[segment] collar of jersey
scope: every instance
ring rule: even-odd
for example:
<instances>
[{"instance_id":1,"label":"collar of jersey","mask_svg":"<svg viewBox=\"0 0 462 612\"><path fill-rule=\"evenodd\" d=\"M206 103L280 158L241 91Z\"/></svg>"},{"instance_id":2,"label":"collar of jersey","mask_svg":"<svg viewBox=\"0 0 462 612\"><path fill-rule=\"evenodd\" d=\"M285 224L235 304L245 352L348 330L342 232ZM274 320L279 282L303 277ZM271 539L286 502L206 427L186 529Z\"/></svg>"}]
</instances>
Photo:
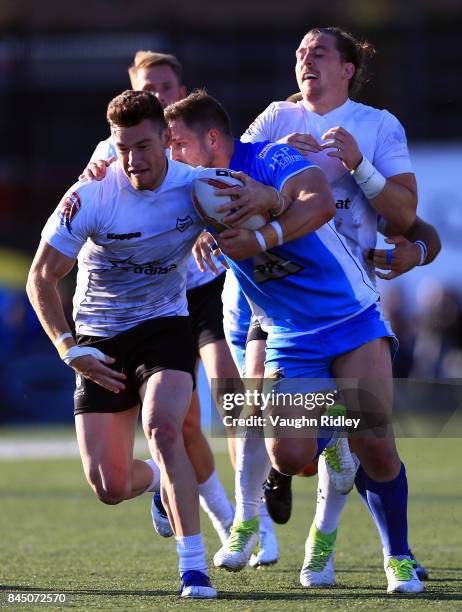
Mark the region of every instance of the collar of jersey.
<instances>
[{"instance_id":1,"label":"collar of jersey","mask_svg":"<svg viewBox=\"0 0 462 612\"><path fill-rule=\"evenodd\" d=\"M340 106L333 109L324 115L320 115L308 109L304 100L301 103L305 110L327 121L331 122L336 120L336 118L341 119L345 114L348 110L350 106L355 103L348 97L347 100Z\"/></svg>"}]
</instances>

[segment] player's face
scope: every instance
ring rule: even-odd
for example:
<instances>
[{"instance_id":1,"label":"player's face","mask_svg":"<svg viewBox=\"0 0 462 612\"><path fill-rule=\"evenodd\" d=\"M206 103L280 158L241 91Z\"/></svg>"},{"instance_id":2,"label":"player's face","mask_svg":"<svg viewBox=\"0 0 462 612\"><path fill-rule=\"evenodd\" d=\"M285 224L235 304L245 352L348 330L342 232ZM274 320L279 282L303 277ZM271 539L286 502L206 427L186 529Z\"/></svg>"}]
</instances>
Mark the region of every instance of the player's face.
<instances>
[{"instance_id":1,"label":"player's face","mask_svg":"<svg viewBox=\"0 0 462 612\"><path fill-rule=\"evenodd\" d=\"M346 97L348 93L348 86L349 80L354 72L353 64L344 62L337 48L334 36L326 34L311 33L306 35L300 44L296 52L296 64L295 71L298 84L304 99L310 102L315 102L324 98L332 99Z\"/></svg>"},{"instance_id":2,"label":"player's face","mask_svg":"<svg viewBox=\"0 0 462 612\"><path fill-rule=\"evenodd\" d=\"M168 130L160 131L158 123L145 119L133 127L127 127L113 126L111 132L117 151L118 158L128 179L134 188L138 190L153 190L160 186L165 176L167 162L165 152L169 144Z\"/></svg>"},{"instance_id":3,"label":"player's face","mask_svg":"<svg viewBox=\"0 0 462 612\"><path fill-rule=\"evenodd\" d=\"M176 75L170 66L166 65L156 65L146 68L140 68L136 74L136 89L146 91L151 91L158 99L163 108L170 104L176 102L185 97L186 93L185 87L180 85Z\"/></svg>"},{"instance_id":4,"label":"player's face","mask_svg":"<svg viewBox=\"0 0 462 612\"><path fill-rule=\"evenodd\" d=\"M207 145L207 140L206 135L202 135L187 127L182 120L176 120L169 123L171 138L171 153L172 159L195 166L213 167L212 159L212 154Z\"/></svg>"}]
</instances>

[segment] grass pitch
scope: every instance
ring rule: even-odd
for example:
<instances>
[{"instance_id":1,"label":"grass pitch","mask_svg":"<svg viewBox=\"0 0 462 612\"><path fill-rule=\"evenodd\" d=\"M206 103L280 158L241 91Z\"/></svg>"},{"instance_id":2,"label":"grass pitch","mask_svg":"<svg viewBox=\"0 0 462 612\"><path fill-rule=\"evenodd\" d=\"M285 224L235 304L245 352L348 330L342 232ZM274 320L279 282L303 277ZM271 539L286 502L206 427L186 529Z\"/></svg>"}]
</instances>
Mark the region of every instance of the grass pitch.
<instances>
[{"instance_id":1,"label":"grass pitch","mask_svg":"<svg viewBox=\"0 0 462 612\"><path fill-rule=\"evenodd\" d=\"M7 598L10 593L66 593L67 605L12 603L10 609L147 610L169 610L174 608L236 610L359 610L440 610L444 612L462 609L462 499L460 441L451 439L427 440L400 440L401 454L407 465L410 487L410 539L416 555L430 569L431 577L423 594L416 596L387 596L379 539L372 522L356 493L351 494L339 531L336 553L337 586L331 589L307 590L299 585L298 579L306 535L314 513L316 478L294 480L294 514L289 524L277 528L280 545L280 562L267 570L245 570L236 574L211 570L212 581L219 591L218 602L182 601L176 596L179 584L174 540L162 540L153 531L150 519L150 497L146 495L114 507L105 506L96 500L85 483L80 463L77 459L0 460L0 608L8 609ZM232 491L232 472L226 455L218 452L216 459L222 479L230 495ZM209 559L219 546L219 541L207 519L202 516Z\"/></svg>"}]
</instances>

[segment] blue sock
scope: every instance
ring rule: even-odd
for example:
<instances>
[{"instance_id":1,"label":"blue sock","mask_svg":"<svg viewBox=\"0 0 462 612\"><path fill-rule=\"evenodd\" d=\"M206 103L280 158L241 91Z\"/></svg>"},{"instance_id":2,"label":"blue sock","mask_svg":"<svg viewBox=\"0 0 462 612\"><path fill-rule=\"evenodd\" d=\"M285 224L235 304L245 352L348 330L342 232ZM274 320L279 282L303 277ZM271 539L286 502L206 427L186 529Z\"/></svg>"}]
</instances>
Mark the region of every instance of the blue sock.
<instances>
[{"instance_id":1,"label":"blue sock","mask_svg":"<svg viewBox=\"0 0 462 612\"><path fill-rule=\"evenodd\" d=\"M409 555L407 516L408 488L405 466L401 463L401 470L396 478L387 482L378 482L372 479L364 472L364 482L367 493L368 506L379 531L385 556Z\"/></svg>"},{"instance_id":2,"label":"blue sock","mask_svg":"<svg viewBox=\"0 0 462 612\"><path fill-rule=\"evenodd\" d=\"M355 479L355 485L357 490L365 505L369 512L371 512L371 508L370 508L367 496L367 492L365 480L366 475L361 465L360 465L357 471Z\"/></svg>"}]
</instances>

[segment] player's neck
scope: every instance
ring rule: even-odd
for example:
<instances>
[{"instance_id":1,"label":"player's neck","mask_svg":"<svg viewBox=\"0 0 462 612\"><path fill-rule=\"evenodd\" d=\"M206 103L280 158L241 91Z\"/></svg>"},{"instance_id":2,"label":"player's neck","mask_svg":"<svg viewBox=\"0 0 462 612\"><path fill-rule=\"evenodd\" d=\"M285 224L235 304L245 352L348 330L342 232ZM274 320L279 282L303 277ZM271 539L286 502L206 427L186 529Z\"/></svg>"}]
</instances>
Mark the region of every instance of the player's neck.
<instances>
[{"instance_id":1,"label":"player's neck","mask_svg":"<svg viewBox=\"0 0 462 612\"><path fill-rule=\"evenodd\" d=\"M310 98L304 97L304 103L307 108L311 111L317 114L322 116L343 105L348 99L348 95L343 94L330 97Z\"/></svg>"}]
</instances>

